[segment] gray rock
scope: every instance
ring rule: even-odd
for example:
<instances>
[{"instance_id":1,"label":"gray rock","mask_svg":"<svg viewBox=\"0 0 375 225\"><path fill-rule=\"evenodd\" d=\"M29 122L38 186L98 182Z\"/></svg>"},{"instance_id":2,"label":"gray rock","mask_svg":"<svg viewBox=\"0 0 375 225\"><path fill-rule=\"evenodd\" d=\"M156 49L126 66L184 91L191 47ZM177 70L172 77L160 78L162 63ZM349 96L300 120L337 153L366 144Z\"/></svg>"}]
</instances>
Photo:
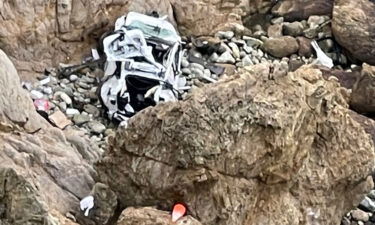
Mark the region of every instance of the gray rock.
<instances>
[{"instance_id":1,"label":"gray rock","mask_svg":"<svg viewBox=\"0 0 375 225\"><path fill-rule=\"evenodd\" d=\"M87 92L87 89L84 89L80 87L76 89L78 90L77 91L80 93L84 93Z\"/></svg>"},{"instance_id":2,"label":"gray rock","mask_svg":"<svg viewBox=\"0 0 375 225\"><path fill-rule=\"evenodd\" d=\"M47 87L43 88L43 93L48 94L46 95L51 95L53 92L52 87Z\"/></svg>"},{"instance_id":3,"label":"gray rock","mask_svg":"<svg viewBox=\"0 0 375 225\"><path fill-rule=\"evenodd\" d=\"M72 117L75 115L80 114L79 110L72 108L67 108L66 111L66 115L71 118Z\"/></svg>"},{"instance_id":4,"label":"gray rock","mask_svg":"<svg viewBox=\"0 0 375 225\"><path fill-rule=\"evenodd\" d=\"M197 77L199 77L203 76L203 70L198 69L196 68L192 68L191 70L192 74L193 74Z\"/></svg>"},{"instance_id":5,"label":"gray rock","mask_svg":"<svg viewBox=\"0 0 375 225\"><path fill-rule=\"evenodd\" d=\"M253 65L253 62L252 62L250 57L247 55L242 59L242 66L244 67Z\"/></svg>"},{"instance_id":6,"label":"gray rock","mask_svg":"<svg viewBox=\"0 0 375 225\"><path fill-rule=\"evenodd\" d=\"M257 48L263 45L263 41L260 40L255 38L245 36L243 37L247 44L249 46L253 48Z\"/></svg>"},{"instance_id":7,"label":"gray rock","mask_svg":"<svg viewBox=\"0 0 375 225\"><path fill-rule=\"evenodd\" d=\"M72 82L76 82L74 81L78 80L78 76L74 74L73 74L71 76L70 74L69 80Z\"/></svg>"},{"instance_id":8,"label":"gray rock","mask_svg":"<svg viewBox=\"0 0 375 225\"><path fill-rule=\"evenodd\" d=\"M92 121L88 123L88 127L89 127L92 133L96 134L100 134L105 133L103 132L107 129L106 128L104 125L97 121Z\"/></svg>"},{"instance_id":9,"label":"gray rock","mask_svg":"<svg viewBox=\"0 0 375 225\"><path fill-rule=\"evenodd\" d=\"M213 62L217 62L217 60L219 57L217 53L215 52L213 53L212 54L209 58L209 61Z\"/></svg>"},{"instance_id":10,"label":"gray rock","mask_svg":"<svg viewBox=\"0 0 375 225\"><path fill-rule=\"evenodd\" d=\"M101 116L100 115L100 111L96 106L89 104L85 104L83 108L85 112L86 112L93 115L95 117Z\"/></svg>"},{"instance_id":11,"label":"gray rock","mask_svg":"<svg viewBox=\"0 0 375 225\"><path fill-rule=\"evenodd\" d=\"M273 24L280 24L284 22L284 18L282 17L278 17L271 20L272 25Z\"/></svg>"},{"instance_id":12,"label":"gray rock","mask_svg":"<svg viewBox=\"0 0 375 225\"><path fill-rule=\"evenodd\" d=\"M205 69L203 72L204 76L209 77L211 77L211 71L209 69Z\"/></svg>"},{"instance_id":13,"label":"gray rock","mask_svg":"<svg viewBox=\"0 0 375 225\"><path fill-rule=\"evenodd\" d=\"M180 71L185 75L190 75L191 74L191 70L188 68L184 68Z\"/></svg>"},{"instance_id":14,"label":"gray rock","mask_svg":"<svg viewBox=\"0 0 375 225\"><path fill-rule=\"evenodd\" d=\"M205 69L204 66L201 65L197 63L191 63L190 65L190 69L196 69L204 71L203 70Z\"/></svg>"},{"instance_id":15,"label":"gray rock","mask_svg":"<svg viewBox=\"0 0 375 225\"><path fill-rule=\"evenodd\" d=\"M82 88L88 90L89 88L90 90L92 86L84 82L80 81L79 83L78 81L78 86Z\"/></svg>"},{"instance_id":16,"label":"gray rock","mask_svg":"<svg viewBox=\"0 0 375 225\"><path fill-rule=\"evenodd\" d=\"M234 36L234 32L232 31L219 31L216 36L220 38L221 39L227 39L229 40L233 38Z\"/></svg>"},{"instance_id":17,"label":"gray rock","mask_svg":"<svg viewBox=\"0 0 375 225\"><path fill-rule=\"evenodd\" d=\"M307 23L308 24L310 28L316 28L320 25L324 23L326 21L325 18L326 17L313 15L308 18Z\"/></svg>"},{"instance_id":18,"label":"gray rock","mask_svg":"<svg viewBox=\"0 0 375 225\"><path fill-rule=\"evenodd\" d=\"M58 105L61 111L65 112L67 108L67 104L64 102L60 102Z\"/></svg>"},{"instance_id":19,"label":"gray rock","mask_svg":"<svg viewBox=\"0 0 375 225\"><path fill-rule=\"evenodd\" d=\"M240 54L240 58L242 59L248 54L244 51L241 51Z\"/></svg>"},{"instance_id":20,"label":"gray rock","mask_svg":"<svg viewBox=\"0 0 375 225\"><path fill-rule=\"evenodd\" d=\"M225 52L221 55L220 56L217 60L216 62L221 63L227 63L234 64L236 61L233 57L230 52L226 51L228 52Z\"/></svg>"},{"instance_id":21,"label":"gray rock","mask_svg":"<svg viewBox=\"0 0 375 225\"><path fill-rule=\"evenodd\" d=\"M253 50L253 48L249 46L247 44L243 46L243 50L248 54L250 54Z\"/></svg>"},{"instance_id":22,"label":"gray rock","mask_svg":"<svg viewBox=\"0 0 375 225\"><path fill-rule=\"evenodd\" d=\"M317 28L309 28L305 30L304 29L303 33L306 38L312 39L316 37L318 35Z\"/></svg>"},{"instance_id":23,"label":"gray rock","mask_svg":"<svg viewBox=\"0 0 375 225\"><path fill-rule=\"evenodd\" d=\"M272 25L268 27L267 31L268 37L279 37L283 36L283 25L281 24L275 24L277 25Z\"/></svg>"},{"instance_id":24,"label":"gray rock","mask_svg":"<svg viewBox=\"0 0 375 225\"><path fill-rule=\"evenodd\" d=\"M375 205L374 201L367 197L365 197L365 199L361 201L360 206L361 206L371 212L375 212Z\"/></svg>"},{"instance_id":25,"label":"gray rock","mask_svg":"<svg viewBox=\"0 0 375 225\"><path fill-rule=\"evenodd\" d=\"M367 222L369 220L369 216L368 213L365 212L359 209L355 209L357 210L353 210L351 213L353 219L359 221Z\"/></svg>"},{"instance_id":26,"label":"gray rock","mask_svg":"<svg viewBox=\"0 0 375 225\"><path fill-rule=\"evenodd\" d=\"M64 78L60 80L61 85L62 84L67 84L71 82L67 79L65 78Z\"/></svg>"},{"instance_id":27,"label":"gray rock","mask_svg":"<svg viewBox=\"0 0 375 225\"><path fill-rule=\"evenodd\" d=\"M36 90L32 90L30 93L31 98L35 100L36 99L40 99L44 97L43 93L39 91Z\"/></svg>"},{"instance_id":28,"label":"gray rock","mask_svg":"<svg viewBox=\"0 0 375 225\"><path fill-rule=\"evenodd\" d=\"M90 121L90 117L86 115L80 114L76 114L75 116L74 114L73 121L76 125L80 126Z\"/></svg>"},{"instance_id":29,"label":"gray rock","mask_svg":"<svg viewBox=\"0 0 375 225\"><path fill-rule=\"evenodd\" d=\"M54 95L54 97L58 98L65 102L67 105L71 105L72 103L72 99L64 92L56 92Z\"/></svg>"},{"instance_id":30,"label":"gray rock","mask_svg":"<svg viewBox=\"0 0 375 225\"><path fill-rule=\"evenodd\" d=\"M95 79L91 77L87 76L82 76L80 80L82 82L89 84L94 84L95 83Z\"/></svg>"},{"instance_id":31,"label":"gray rock","mask_svg":"<svg viewBox=\"0 0 375 225\"><path fill-rule=\"evenodd\" d=\"M283 33L284 35L288 35L296 37L301 35L303 33L304 29L304 27L302 23L297 21L290 23L284 23L283 26Z\"/></svg>"},{"instance_id":32,"label":"gray rock","mask_svg":"<svg viewBox=\"0 0 375 225\"><path fill-rule=\"evenodd\" d=\"M234 58L239 59L240 57L240 51L237 45L238 44L236 44L232 42L231 42L228 44L232 51L232 53L234 57Z\"/></svg>"},{"instance_id":33,"label":"gray rock","mask_svg":"<svg viewBox=\"0 0 375 225\"><path fill-rule=\"evenodd\" d=\"M182 58L181 62L181 66L184 68L185 68L189 67L189 63L190 64L186 58Z\"/></svg>"}]
</instances>

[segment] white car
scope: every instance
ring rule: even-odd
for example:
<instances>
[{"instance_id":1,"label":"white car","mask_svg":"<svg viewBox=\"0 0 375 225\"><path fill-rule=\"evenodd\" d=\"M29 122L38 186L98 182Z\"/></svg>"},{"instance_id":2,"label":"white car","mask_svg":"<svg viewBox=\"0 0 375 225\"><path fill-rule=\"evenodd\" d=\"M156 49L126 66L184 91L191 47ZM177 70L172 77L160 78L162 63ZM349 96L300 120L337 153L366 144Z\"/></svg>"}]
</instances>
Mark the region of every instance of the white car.
<instances>
[{"instance_id":1,"label":"white car","mask_svg":"<svg viewBox=\"0 0 375 225\"><path fill-rule=\"evenodd\" d=\"M99 92L102 103L108 111L109 118L120 122L125 121L139 111L149 106L155 105L161 101L177 101L180 94L180 90L185 89L186 80L181 74L182 43L180 37L172 24L165 20L165 18L157 18L134 12L130 12L125 16L118 18L115 25L115 31L103 40L103 45L106 56L105 75L105 79L100 88Z\"/></svg>"}]
</instances>

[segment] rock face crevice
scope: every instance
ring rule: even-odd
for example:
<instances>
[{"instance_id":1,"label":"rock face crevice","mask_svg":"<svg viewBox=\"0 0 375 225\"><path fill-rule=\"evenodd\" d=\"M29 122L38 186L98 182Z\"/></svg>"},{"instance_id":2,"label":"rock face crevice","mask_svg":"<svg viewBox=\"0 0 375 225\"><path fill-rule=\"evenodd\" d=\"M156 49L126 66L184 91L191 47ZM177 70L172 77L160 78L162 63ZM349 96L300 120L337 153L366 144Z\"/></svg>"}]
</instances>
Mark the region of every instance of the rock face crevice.
<instances>
[{"instance_id":1,"label":"rock face crevice","mask_svg":"<svg viewBox=\"0 0 375 225\"><path fill-rule=\"evenodd\" d=\"M209 88L196 90L184 101L175 103L161 104L143 111L130 120L128 128L119 130L103 160L96 167L102 182L107 184L117 194L121 207L158 205L163 209L170 209L174 202L181 201L187 204L192 215L204 224L312 224L316 222L323 224L338 224L342 215L361 200L362 195L371 188L372 182L369 175L373 167L374 146L371 140L360 125L351 119L345 99L340 93L338 83L324 80L319 69L304 67L284 77L271 80L268 73L259 71L257 66L255 69L209 86Z\"/></svg>"}]
</instances>

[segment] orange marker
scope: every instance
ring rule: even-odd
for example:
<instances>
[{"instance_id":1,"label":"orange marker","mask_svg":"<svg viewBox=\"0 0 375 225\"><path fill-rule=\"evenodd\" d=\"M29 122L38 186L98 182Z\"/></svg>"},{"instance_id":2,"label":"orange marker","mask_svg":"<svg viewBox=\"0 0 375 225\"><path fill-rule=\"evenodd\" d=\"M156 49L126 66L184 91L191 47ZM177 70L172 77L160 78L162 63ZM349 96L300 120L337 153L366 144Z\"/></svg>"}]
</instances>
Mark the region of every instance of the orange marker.
<instances>
[{"instance_id":1,"label":"orange marker","mask_svg":"<svg viewBox=\"0 0 375 225\"><path fill-rule=\"evenodd\" d=\"M176 222L179 219L185 215L186 211L186 207L184 205L180 204L175 204L177 205L174 205L172 213L172 222Z\"/></svg>"}]
</instances>

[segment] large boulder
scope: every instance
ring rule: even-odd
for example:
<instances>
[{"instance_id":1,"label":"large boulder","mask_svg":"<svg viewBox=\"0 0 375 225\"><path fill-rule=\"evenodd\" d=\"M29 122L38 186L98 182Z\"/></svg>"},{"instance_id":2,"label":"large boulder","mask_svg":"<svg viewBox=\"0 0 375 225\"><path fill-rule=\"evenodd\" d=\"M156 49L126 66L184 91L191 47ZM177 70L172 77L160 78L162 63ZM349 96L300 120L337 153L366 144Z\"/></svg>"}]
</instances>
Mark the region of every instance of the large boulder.
<instances>
[{"instance_id":1,"label":"large boulder","mask_svg":"<svg viewBox=\"0 0 375 225\"><path fill-rule=\"evenodd\" d=\"M149 207L141 208L136 208L130 207L123 211L116 225L200 225L202 224L190 216L186 216L182 218L175 222L172 222L171 218L171 214L167 212L158 210L154 208Z\"/></svg>"},{"instance_id":2,"label":"large boulder","mask_svg":"<svg viewBox=\"0 0 375 225\"><path fill-rule=\"evenodd\" d=\"M93 145L89 145L88 140L81 138L72 130L64 132L56 128L51 127L44 119L37 114L31 100L21 87L17 73L13 65L4 53L0 50L0 87L1 91L0 98L1 107L0 114L0 224L11 225L19 225L30 224L37 225L56 224L59 220L61 224L74 224L65 218L66 213L79 214L79 200L88 194L94 184L95 172L92 166L84 159L83 155L91 155L96 161L100 155ZM85 154L78 149L77 145L66 141L71 135L75 136L76 143L87 146Z\"/></svg>"},{"instance_id":3,"label":"large boulder","mask_svg":"<svg viewBox=\"0 0 375 225\"><path fill-rule=\"evenodd\" d=\"M282 16L285 20L290 21L297 21L306 19L312 15L331 15L333 6L334 0L282 0L277 3L272 9L272 13L278 16Z\"/></svg>"},{"instance_id":4,"label":"large boulder","mask_svg":"<svg viewBox=\"0 0 375 225\"><path fill-rule=\"evenodd\" d=\"M363 64L361 74L354 85L352 91L350 104L352 108L356 110L357 112L371 114L375 114L375 66L371 66L367 64Z\"/></svg>"},{"instance_id":5,"label":"large boulder","mask_svg":"<svg viewBox=\"0 0 375 225\"><path fill-rule=\"evenodd\" d=\"M203 224L214 225L267 224L271 225L282 224L298 225L303 224L320 224L335 225L340 223L341 217L360 201L373 185L370 174L374 166L374 144L362 127L349 116L346 101L339 91L338 82L324 80L319 69L307 66L285 76L275 77L270 76L270 67L266 65L247 68L249 72L234 76L204 88L195 90L185 101L161 104L145 109L130 120L127 128L120 129L115 138L111 140L110 148L103 159L96 166L101 181L107 184L117 194L121 208L132 206L138 207L156 205L163 210L170 210L175 202L183 202L189 207L189 213Z\"/></svg>"},{"instance_id":6,"label":"large boulder","mask_svg":"<svg viewBox=\"0 0 375 225\"><path fill-rule=\"evenodd\" d=\"M350 52L355 58L370 64L375 65L375 26L374 28L375 20L375 2L370 0L336 0L333 11L332 27L333 33L337 42Z\"/></svg>"}]
</instances>

